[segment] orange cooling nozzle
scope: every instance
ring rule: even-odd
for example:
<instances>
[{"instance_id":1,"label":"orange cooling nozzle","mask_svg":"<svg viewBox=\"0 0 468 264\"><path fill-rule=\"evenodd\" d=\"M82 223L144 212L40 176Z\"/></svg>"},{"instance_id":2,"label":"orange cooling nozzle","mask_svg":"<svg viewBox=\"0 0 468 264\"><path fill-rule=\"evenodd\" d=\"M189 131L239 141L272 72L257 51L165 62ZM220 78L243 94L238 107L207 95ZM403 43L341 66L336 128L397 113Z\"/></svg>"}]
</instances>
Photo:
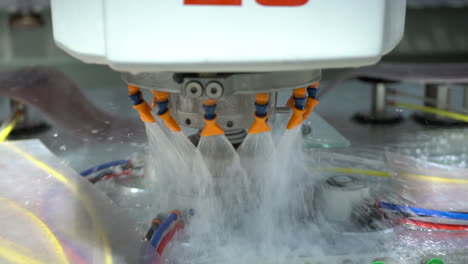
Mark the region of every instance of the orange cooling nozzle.
<instances>
[{"instance_id":1,"label":"orange cooling nozzle","mask_svg":"<svg viewBox=\"0 0 468 264\"><path fill-rule=\"evenodd\" d=\"M145 122L157 122L151 113L152 109L143 98L143 96L140 90L140 88L132 85L128 85L129 96L130 98L133 102L133 108L137 110L142 121Z\"/></svg>"},{"instance_id":2,"label":"orange cooling nozzle","mask_svg":"<svg viewBox=\"0 0 468 264\"><path fill-rule=\"evenodd\" d=\"M300 98L305 97L307 90L306 88L298 88L293 90L293 94L288 100L286 104L287 107L291 108L291 109L295 107L295 104L294 97Z\"/></svg>"},{"instance_id":3,"label":"orange cooling nozzle","mask_svg":"<svg viewBox=\"0 0 468 264\"><path fill-rule=\"evenodd\" d=\"M269 94L267 93L258 93L260 94L256 94L256 103L261 105L265 105L268 104L269 96Z\"/></svg>"},{"instance_id":4,"label":"orange cooling nozzle","mask_svg":"<svg viewBox=\"0 0 468 264\"><path fill-rule=\"evenodd\" d=\"M307 97L307 99L305 109L304 116L304 120L306 120L308 119L310 115L313 111L315 107L315 106L319 104L319 102L318 100L311 97Z\"/></svg>"},{"instance_id":5,"label":"orange cooling nozzle","mask_svg":"<svg viewBox=\"0 0 468 264\"><path fill-rule=\"evenodd\" d=\"M248 131L249 134L256 134L271 131L271 128L267 122L268 115L266 115L263 117L258 117L256 114L254 115L255 119Z\"/></svg>"},{"instance_id":6,"label":"orange cooling nozzle","mask_svg":"<svg viewBox=\"0 0 468 264\"><path fill-rule=\"evenodd\" d=\"M254 121L248 131L249 134L256 134L271 131L271 128L267 122L268 115L266 111L268 104L269 94L267 93L259 93L261 94L256 94L256 101L255 105L256 107L256 111L254 115Z\"/></svg>"},{"instance_id":7,"label":"orange cooling nozzle","mask_svg":"<svg viewBox=\"0 0 468 264\"><path fill-rule=\"evenodd\" d=\"M204 118L205 125L201 132L201 137L206 137L211 136L220 135L224 134L224 130L221 128L217 122L217 117L214 118L210 120L204 117L203 120Z\"/></svg>"},{"instance_id":8,"label":"orange cooling nozzle","mask_svg":"<svg viewBox=\"0 0 468 264\"><path fill-rule=\"evenodd\" d=\"M286 105L286 106L290 108L294 108L295 104L293 97L294 96L290 96L290 97L287 102Z\"/></svg>"},{"instance_id":9,"label":"orange cooling nozzle","mask_svg":"<svg viewBox=\"0 0 468 264\"><path fill-rule=\"evenodd\" d=\"M139 92L140 92L140 88L132 85L128 85L128 87L129 95L133 95Z\"/></svg>"},{"instance_id":10,"label":"orange cooling nozzle","mask_svg":"<svg viewBox=\"0 0 468 264\"><path fill-rule=\"evenodd\" d=\"M205 125L200 134L202 137L206 137L211 136L220 135L224 134L224 130L221 128L217 122L217 116L215 112L216 108L216 100L212 99L208 99L210 100L205 100L203 106L205 113L203 120L204 118Z\"/></svg>"},{"instance_id":11,"label":"orange cooling nozzle","mask_svg":"<svg viewBox=\"0 0 468 264\"><path fill-rule=\"evenodd\" d=\"M287 129L290 130L291 130L302 124L304 120L304 116L305 110L297 109L299 108L294 107L293 109L293 113L287 125Z\"/></svg>"},{"instance_id":12,"label":"orange cooling nozzle","mask_svg":"<svg viewBox=\"0 0 468 264\"><path fill-rule=\"evenodd\" d=\"M173 117L170 112L169 105L169 93L167 92L152 90L153 98L153 106L157 105L159 109L158 112L158 117L162 119L166 127L170 130L174 132L179 132L183 130L181 128L175 119Z\"/></svg>"},{"instance_id":13,"label":"orange cooling nozzle","mask_svg":"<svg viewBox=\"0 0 468 264\"><path fill-rule=\"evenodd\" d=\"M178 132L182 131L181 127L179 126L177 122L172 116L170 113L170 112L169 108L167 111L162 114L158 114L158 118L159 116L161 118L168 129L174 132Z\"/></svg>"},{"instance_id":14,"label":"orange cooling nozzle","mask_svg":"<svg viewBox=\"0 0 468 264\"><path fill-rule=\"evenodd\" d=\"M301 98L305 97L307 93L307 89L305 88L298 88L293 90L293 96L297 98Z\"/></svg>"},{"instance_id":15,"label":"orange cooling nozzle","mask_svg":"<svg viewBox=\"0 0 468 264\"><path fill-rule=\"evenodd\" d=\"M214 99L208 99L204 101L204 106L216 106L216 100Z\"/></svg>"},{"instance_id":16,"label":"orange cooling nozzle","mask_svg":"<svg viewBox=\"0 0 468 264\"><path fill-rule=\"evenodd\" d=\"M153 90L151 91L153 95L153 99L152 103L153 107L158 103L167 101L169 98L169 92L165 92Z\"/></svg>"},{"instance_id":17,"label":"orange cooling nozzle","mask_svg":"<svg viewBox=\"0 0 468 264\"><path fill-rule=\"evenodd\" d=\"M151 123L157 122L151 113L152 108L149 106L147 102L143 100L140 104L132 106L138 111L139 115L143 122L153 122Z\"/></svg>"},{"instance_id":18,"label":"orange cooling nozzle","mask_svg":"<svg viewBox=\"0 0 468 264\"><path fill-rule=\"evenodd\" d=\"M307 92L307 88L298 88L293 90L293 95L290 100L293 102L293 107L291 107L293 111L293 113L287 125L287 129L290 130L295 128L303 123L304 119L304 113L306 112L305 107L306 96ZM287 103L291 104L290 102Z\"/></svg>"},{"instance_id":19,"label":"orange cooling nozzle","mask_svg":"<svg viewBox=\"0 0 468 264\"><path fill-rule=\"evenodd\" d=\"M319 103L318 99L317 98L317 94L319 90L320 81L314 83L307 88L308 95L305 106L304 120L307 120L314 109Z\"/></svg>"},{"instance_id":20,"label":"orange cooling nozzle","mask_svg":"<svg viewBox=\"0 0 468 264\"><path fill-rule=\"evenodd\" d=\"M317 82L316 82L308 86L308 88L318 88L320 84L320 81L319 81Z\"/></svg>"}]
</instances>

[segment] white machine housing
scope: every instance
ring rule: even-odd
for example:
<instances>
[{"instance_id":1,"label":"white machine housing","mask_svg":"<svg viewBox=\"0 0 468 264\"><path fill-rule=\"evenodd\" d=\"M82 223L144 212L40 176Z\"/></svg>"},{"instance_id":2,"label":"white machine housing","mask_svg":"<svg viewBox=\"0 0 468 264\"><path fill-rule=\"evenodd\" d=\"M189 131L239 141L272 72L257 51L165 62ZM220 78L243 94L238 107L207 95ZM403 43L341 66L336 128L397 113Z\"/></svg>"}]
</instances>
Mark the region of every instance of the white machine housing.
<instances>
[{"instance_id":1,"label":"white machine housing","mask_svg":"<svg viewBox=\"0 0 468 264\"><path fill-rule=\"evenodd\" d=\"M56 43L71 55L89 63L107 64L115 70L135 73L164 71L177 72L266 72L361 66L375 63L385 54L392 50L403 36L406 0L201 0L141 0L137 1L119 0L52 0L53 31Z\"/></svg>"}]
</instances>

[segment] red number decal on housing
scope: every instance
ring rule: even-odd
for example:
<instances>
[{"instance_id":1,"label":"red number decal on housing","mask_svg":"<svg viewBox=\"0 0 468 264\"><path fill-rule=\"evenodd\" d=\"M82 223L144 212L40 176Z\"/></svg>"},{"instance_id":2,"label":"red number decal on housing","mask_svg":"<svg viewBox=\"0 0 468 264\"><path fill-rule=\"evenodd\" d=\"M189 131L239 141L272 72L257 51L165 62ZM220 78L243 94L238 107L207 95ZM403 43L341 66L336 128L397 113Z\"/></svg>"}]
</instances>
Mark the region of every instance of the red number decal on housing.
<instances>
[{"instance_id":1,"label":"red number decal on housing","mask_svg":"<svg viewBox=\"0 0 468 264\"><path fill-rule=\"evenodd\" d=\"M184 4L187 5L236 5L240 6L242 4L242 0L184 0Z\"/></svg>"},{"instance_id":2,"label":"red number decal on housing","mask_svg":"<svg viewBox=\"0 0 468 264\"><path fill-rule=\"evenodd\" d=\"M309 1L307 0L256 0L259 4L267 6L300 6L305 4Z\"/></svg>"}]
</instances>

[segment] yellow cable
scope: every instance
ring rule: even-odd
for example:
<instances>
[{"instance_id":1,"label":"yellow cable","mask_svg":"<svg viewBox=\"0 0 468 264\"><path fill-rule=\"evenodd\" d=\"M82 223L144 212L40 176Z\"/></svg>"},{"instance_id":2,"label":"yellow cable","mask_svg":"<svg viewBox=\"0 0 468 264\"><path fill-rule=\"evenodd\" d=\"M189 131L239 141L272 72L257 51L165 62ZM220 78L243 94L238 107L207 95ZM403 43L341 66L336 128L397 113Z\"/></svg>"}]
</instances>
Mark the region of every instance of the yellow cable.
<instances>
[{"instance_id":1,"label":"yellow cable","mask_svg":"<svg viewBox=\"0 0 468 264\"><path fill-rule=\"evenodd\" d=\"M14 250L19 253L25 255L30 256L34 255L34 253L31 249L19 244L4 237L0 236L0 248L6 248Z\"/></svg>"},{"instance_id":2,"label":"yellow cable","mask_svg":"<svg viewBox=\"0 0 468 264\"><path fill-rule=\"evenodd\" d=\"M344 168L337 167L333 168L323 168L322 170L326 172L335 172L345 174L352 174L369 176L389 178L391 177L391 173L382 171L374 170L359 169L349 168ZM419 180L435 182L443 183L464 184L468 184L468 179L445 178L441 177L424 175L412 174L400 174L401 177L411 178Z\"/></svg>"},{"instance_id":3,"label":"yellow cable","mask_svg":"<svg viewBox=\"0 0 468 264\"><path fill-rule=\"evenodd\" d=\"M23 264L46 264L46 263L38 260L30 256L32 252L28 249L21 246L13 242L7 240L0 237L0 257L12 263Z\"/></svg>"},{"instance_id":4,"label":"yellow cable","mask_svg":"<svg viewBox=\"0 0 468 264\"><path fill-rule=\"evenodd\" d=\"M403 177L417 179L427 181L442 183L464 184L468 184L468 179L462 179L450 178L446 178L431 176L424 175L408 174L402 174L401 176Z\"/></svg>"},{"instance_id":5,"label":"yellow cable","mask_svg":"<svg viewBox=\"0 0 468 264\"><path fill-rule=\"evenodd\" d=\"M458 113L439 109L433 107L423 106L415 104L395 102L391 104L398 107L402 107L416 110L438 115L443 116L457 120L461 121L468 122L468 115Z\"/></svg>"},{"instance_id":6,"label":"yellow cable","mask_svg":"<svg viewBox=\"0 0 468 264\"><path fill-rule=\"evenodd\" d=\"M4 204L27 216L29 218L43 231L45 235L47 240L50 241L57 254L59 258L61 263L69 263L63 249L61 245L56 237L47 225L38 217L30 211L3 197L0 197L0 203ZM10 255L11 251L4 247L0 247L0 256L11 258L19 258L15 263L25 263L23 262L19 261L23 259L18 255Z\"/></svg>"},{"instance_id":7,"label":"yellow cable","mask_svg":"<svg viewBox=\"0 0 468 264\"><path fill-rule=\"evenodd\" d=\"M109 240L99 217L98 216L92 201L86 196L79 192L75 185L74 185L64 176L57 171L50 167L46 164L12 144L7 145L14 150L19 154L30 161L38 167L48 173L61 182L69 189L82 201L90 216L92 220L92 223L96 224L98 234L102 241L104 248L105 260L105 264L112 264L113 262L112 251Z\"/></svg>"},{"instance_id":8,"label":"yellow cable","mask_svg":"<svg viewBox=\"0 0 468 264\"><path fill-rule=\"evenodd\" d=\"M15 127L18 120L21 116L21 114L20 112L16 112L12 119L8 121L7 122L5 126L2 126L2 128L0 131L0 143L3 142L4 142L11 132Z\"/></svg>"},{"instance_id":9,"label":"yellow cable","mask_svg":"<svg viewBox=\"0 0 468 264\"><path fill-rule=\"evenodd\" d=\"M344 168L336 167L334 168L324 168L323 171L328 172L334 172L346 174L356 174L369 176L382 177L388 178L391 177L391 174L387 172L375 170L360 169L348 168Z\"/></svg>"}]
</instances>

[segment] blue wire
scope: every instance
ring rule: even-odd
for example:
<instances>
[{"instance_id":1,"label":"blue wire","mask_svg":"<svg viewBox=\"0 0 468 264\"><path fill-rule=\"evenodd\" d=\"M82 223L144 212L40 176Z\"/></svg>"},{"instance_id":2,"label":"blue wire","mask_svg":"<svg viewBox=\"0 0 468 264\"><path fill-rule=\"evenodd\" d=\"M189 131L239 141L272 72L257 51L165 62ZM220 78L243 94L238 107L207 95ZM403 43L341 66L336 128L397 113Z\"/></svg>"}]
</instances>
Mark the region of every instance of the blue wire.
<instances>
[{"instance_id":1,"label":"blue wire","mask_svg":"<svg viewBox=\"0 0 468 264\"><path fill-rule=\"evenodd\" d=\"M379 207L382 208L391 210L396 211L408 213L413 213L422 216L437 217L442 218L462 220L468 220L468 213L451 212L434 210L429 209L425 209L413 207L399 205L383 202L379 202Z\"/></svg>"},{"instance_id":2,"label":"blue wire","mask_svg":"<svg viewBox=\"0 0 468 264\"><path fill-rule=\"evenodd\" d=\"M105 163L99 165L85 170L80 173L82 177L83 176L87 176L95 172L105 169L115 166L124 165L128 163L130 161L126 160L116 160L118 161L114 161Z\"/></svg>"},{"instance_id":3,"label":"blue wire","mask_svg":"<svg viewBox=\"0 0 468 264\"><path fill-rule=\"evenodd\" d=\"M162 237L165 232L170 226L172 223L173 222L177 220L178 216L176 213L172 213L163 221L154 234L151 240L151 244L156 248L158 245Z\"/></svg>"}]
</instances>

